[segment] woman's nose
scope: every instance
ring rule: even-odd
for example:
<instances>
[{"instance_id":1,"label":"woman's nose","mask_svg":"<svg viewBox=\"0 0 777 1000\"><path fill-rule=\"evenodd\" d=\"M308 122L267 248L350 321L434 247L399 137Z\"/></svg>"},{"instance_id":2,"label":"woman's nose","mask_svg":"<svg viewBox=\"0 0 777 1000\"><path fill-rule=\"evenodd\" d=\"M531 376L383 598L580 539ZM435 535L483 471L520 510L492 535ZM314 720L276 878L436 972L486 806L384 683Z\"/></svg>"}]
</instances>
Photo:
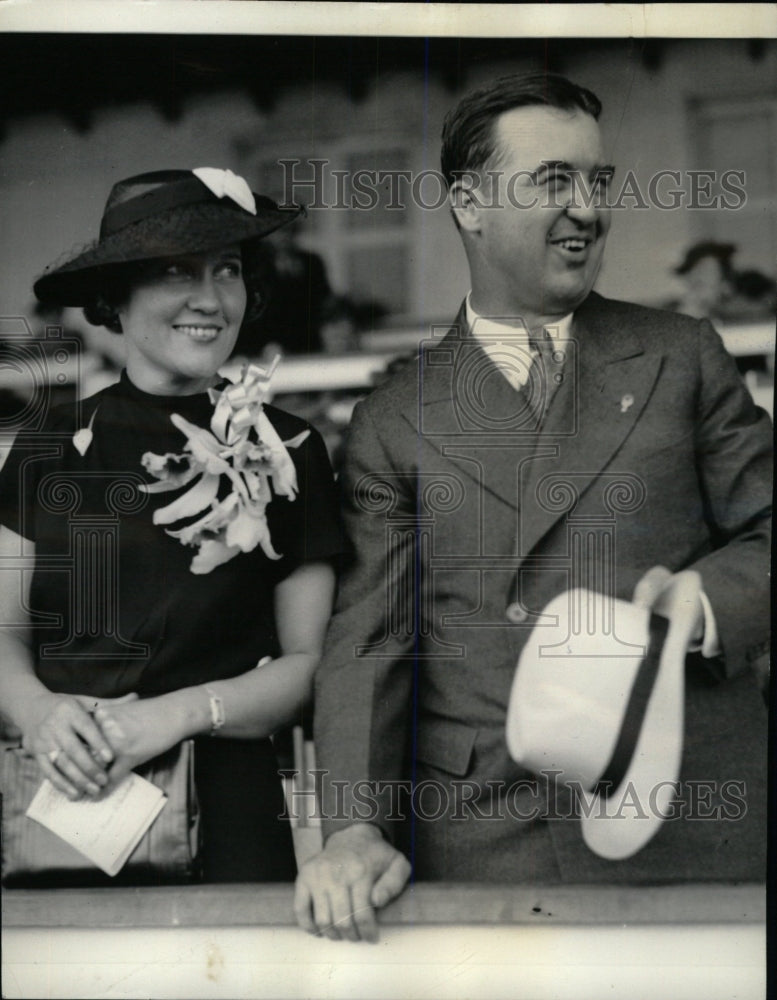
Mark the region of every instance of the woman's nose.
<instances>
[{"instance_id":1,"label":"woman's nose","mask_svg":"<svg viewBox=\"0 0 777 1000\"><path fill-rule=\"evenodd\" d=\"M190 290L188 301L189 306L196 310L204 312L214 312L218 310L220 305L217 289L213 276L210 272L204 272L197 276Z\"/></svg>"}]
</instances>

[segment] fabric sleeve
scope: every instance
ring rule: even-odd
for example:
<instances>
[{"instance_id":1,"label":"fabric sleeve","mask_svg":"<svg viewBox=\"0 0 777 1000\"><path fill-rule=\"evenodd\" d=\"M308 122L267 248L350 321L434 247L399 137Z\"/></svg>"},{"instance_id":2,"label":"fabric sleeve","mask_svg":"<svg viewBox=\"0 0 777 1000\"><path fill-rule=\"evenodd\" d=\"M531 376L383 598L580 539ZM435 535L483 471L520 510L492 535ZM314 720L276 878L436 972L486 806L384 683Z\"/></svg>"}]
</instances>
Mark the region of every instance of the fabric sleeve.
<instances>
[{"instance_id":1,"label":"fabric sleeve","mask_svg":"<svg viewBox=\"0 0 777 1000\"><path fill-rule=\"evenodd\" d=\"M316 679L314 734L318 767L322 770L323 837L360 820L377 824L391 840L400 817L395 814L396 797L406 776L413 701L414 634L410 594L413 589L417 562L416 533L405 531L387 533L387 503L395 513L413 518L416 508L410 461L405 465L391 454L364 404L355 407L349 434L343 474L343 499L346 528L354 548L354 560L344 578ZM401 436L396 422L392 428L392 444L397 444Z\"/></svg>"},{"instance_id":2,"label":"fabric sleeve","mask_svg":"<svg viewBox=\"0 0 777 1000\"><path fill-rule=\"evenodd\" d=\"M293 502L282 496L275 496L267 508L267 516L273 547L283 557L277 565L278 579L281 579L297 567L307 562L336 559L345 552L346 547L340 519L338 493L330 461L321 435L311 427L309 436L297 449L289 448L297 473L298 492Z\"/></svg>"},{"instance_id":3,"label":"fabric sleeve","mask_svg":"<svg viewBox=\"0 0 777 1000\"><path fill-rule=\"evenodd\" d=\"M707 519L716 549L691 566L701 573L704 589L714 616L728 677L743 671L761 652L769 639L772 467L772 430L767 414L755 406L732 360L714 329L706 321L701 323L699 337L701 388L698 409L696 454Z\"/></svg>"}]
</instances>

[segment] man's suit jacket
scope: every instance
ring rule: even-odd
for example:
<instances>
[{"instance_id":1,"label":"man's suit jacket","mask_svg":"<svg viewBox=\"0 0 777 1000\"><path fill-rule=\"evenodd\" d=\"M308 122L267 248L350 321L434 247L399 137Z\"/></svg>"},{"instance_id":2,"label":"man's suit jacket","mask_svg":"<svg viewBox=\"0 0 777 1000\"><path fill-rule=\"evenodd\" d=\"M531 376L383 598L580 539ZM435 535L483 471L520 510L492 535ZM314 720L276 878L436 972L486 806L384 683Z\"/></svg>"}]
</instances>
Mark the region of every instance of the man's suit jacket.
<instances>
[{"instance_id":1,"label":"man's suit jacket","mask_svg":"<svg viewBox=\"0 0 777 1000\"><path fill-rule=\"evenodd\" d=\"M538 433L521 394L512 389L467 330L463 311L447 337L425 344L417 360L369 396L354 412L342 481L344 509L356 556L343 584L316 682L315 742L324 780L325 835L358 818L378 823L411 857L417 878L560 881L763 878L766 711L751 666L768 649L771 471L769 418L755 407L719 337L708 323L590 295L576 313L561 380ZM518 657L545 604L560 592L578 585L629 600L641 575L653 565L698 569L716 620L723 655L715 661L689 655L686 672L686 723L680 818L666 822L649 846L627 862L604 862L585 848L567 795L536 785L508 756L504 734L506 707ZM396 781L413 782L411 798L397 796Z\"/></svg>"}]
</instances>

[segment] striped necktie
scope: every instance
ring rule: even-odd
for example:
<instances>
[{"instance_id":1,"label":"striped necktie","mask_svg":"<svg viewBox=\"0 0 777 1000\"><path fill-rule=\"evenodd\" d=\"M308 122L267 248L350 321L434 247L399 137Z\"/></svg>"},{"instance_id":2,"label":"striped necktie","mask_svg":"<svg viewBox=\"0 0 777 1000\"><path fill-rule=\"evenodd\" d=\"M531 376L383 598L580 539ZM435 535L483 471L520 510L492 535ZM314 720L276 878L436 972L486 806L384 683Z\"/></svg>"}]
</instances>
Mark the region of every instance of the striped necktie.
<instances>
[{"instance_id":1,"label":"striped necktie","mask_svg":"<svg viewBox=\"0 0 777 1000\"><path fill-rule=\"evenodd\" d=\"M543 330L541 336L530 338L529 343L534 353L534 360L530 374L530 378L526 388L535 426L539 429L543 422L554 394L563 379L562 371L565 358L564 353L554 342L548 330Z\"/></svg>"}]
</instances>

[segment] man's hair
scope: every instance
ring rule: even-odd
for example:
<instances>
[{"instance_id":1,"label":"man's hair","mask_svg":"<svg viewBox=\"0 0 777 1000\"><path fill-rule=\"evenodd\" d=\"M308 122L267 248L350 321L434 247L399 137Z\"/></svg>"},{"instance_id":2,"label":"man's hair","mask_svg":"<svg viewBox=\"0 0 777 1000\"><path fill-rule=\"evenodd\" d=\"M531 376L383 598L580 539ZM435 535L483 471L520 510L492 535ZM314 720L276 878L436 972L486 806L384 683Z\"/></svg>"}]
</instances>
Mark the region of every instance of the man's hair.
<instances>
[{"instance_id":1,"label":"man's hair","mask_svg":"<svg viewBox=\"0 0 777 1000\"><path fill-rule=\"evenodd\" d=\"M601 110L601 102L592 92L573 83L561 75L541 72L503 77L468 95L445 117L442 133L441 166L448 187L464 173L479 170L497 153L494 124L501 114L512 109L536 105L543 105L569 111L583 111L598 120Z\"/></svg>"}]
</instances>

